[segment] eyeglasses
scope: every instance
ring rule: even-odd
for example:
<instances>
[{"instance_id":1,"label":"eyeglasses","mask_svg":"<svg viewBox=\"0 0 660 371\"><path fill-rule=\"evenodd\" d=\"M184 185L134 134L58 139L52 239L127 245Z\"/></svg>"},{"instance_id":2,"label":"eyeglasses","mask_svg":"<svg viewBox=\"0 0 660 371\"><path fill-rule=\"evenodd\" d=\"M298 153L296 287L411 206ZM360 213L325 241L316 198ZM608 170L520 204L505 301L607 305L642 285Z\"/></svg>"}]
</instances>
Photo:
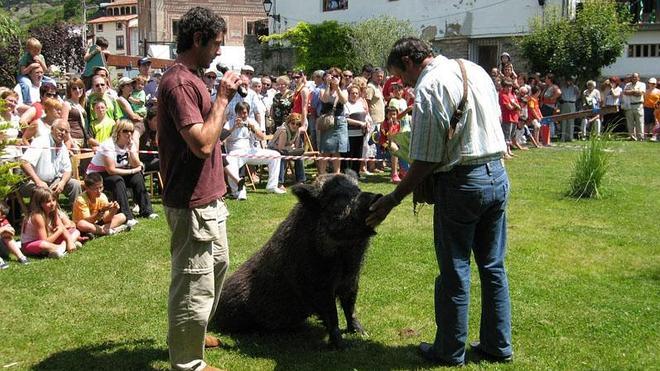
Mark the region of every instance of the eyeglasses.
<instances>
[{"instance_id":1,"label":"eyeglasses","mask_svg":"<svg viewBox=\"0 0 660 371\"><path fill-rule=\"evenodd\" d=\"M131 133L131 134L135 131L133 130L127 129L123 129L122 128L121 133Z\"/></svg>"},{"instance_id":2,"label":"eyeglasses","mask_svg":"<svg viewBox=\"0 0 660 371\"><path fill-rule=\"evenodd\" d=\"M213 75L206 75L205 78L213 80L217 79L217 76Z\"/></svg>"},{"instance_id":3,"label":"eyeglasses","mask_svg":"<svg viewBox=\"0 0 660 371\"><path fill-rule=\"evenodd\" d=\"M351 74L343 74L344 77L349 78L353 78L353 75Z\"/></svg>"},{"instance_id":4,"label":"eyeglasses","mask_svg":"<svg viewBox=\"0 0 660 371\"><path fill-rule=\"evenodd\" d=\"M78 90L83 91L84 89L84 88L79 86L76 86L72 87L72 90Z\"/></svg>"},{"instance_id":5,"label":"eyeglasses","mask_svg":"<svg viewBox=\"0 0 660 371\"><path fill-rule=\"evenodd\" d=\"M43 95L46 97L54 98L57 97L57 94L55 93L47 93Z\"/></svg>"},{"instance_id":6,"label":"eyeglasses","mask_svg":"<svg viewBox=\"0 0 660 371\"><path fill-rule=\"evenodd\" d=\"M335 74L330 75L334 78L339 78L340 76L336 74Z\"/></svg>"},{"instance_id":7,"label":"eyeglasses","mask_svg":"<svg viewBox=\"0 0 660 371\"><path fill-rule=\"evenodd\" d=\"M103 87L107 85L104 83L97 83L99 84L95 84L94 87Z\"/></svg>"},{"instance_id":8,"label":"eyeglasses","mask_svg":"<svg viewBox=\"0 0 660 371\"><path fill-rule=\"evenodd\" d=\"M263 83L262 85L265 87L270 87L271 85L272 84L267 84Z\"/></svg>"}]
</instances>

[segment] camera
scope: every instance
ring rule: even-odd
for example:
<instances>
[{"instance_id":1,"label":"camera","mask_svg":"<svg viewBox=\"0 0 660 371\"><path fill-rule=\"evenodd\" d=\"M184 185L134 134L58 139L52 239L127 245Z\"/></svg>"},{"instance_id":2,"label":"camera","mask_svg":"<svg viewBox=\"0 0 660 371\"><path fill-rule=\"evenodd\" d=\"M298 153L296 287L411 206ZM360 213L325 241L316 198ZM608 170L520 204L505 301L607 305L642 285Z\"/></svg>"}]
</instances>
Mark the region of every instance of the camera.
<instances>
[{"instance_id":1,"label":"camera","mask_svg":"<svg viewBox=\"0 0 660 371\"><path fill-rule=\"evenodd\" d=\"M242 97L246 97L248 93L246 88L244 86L240 85L237 89L237 93ZM216 66L217 70L224 75L229 69L226 65L218 63Z\"/></svg>"}]
</instances>

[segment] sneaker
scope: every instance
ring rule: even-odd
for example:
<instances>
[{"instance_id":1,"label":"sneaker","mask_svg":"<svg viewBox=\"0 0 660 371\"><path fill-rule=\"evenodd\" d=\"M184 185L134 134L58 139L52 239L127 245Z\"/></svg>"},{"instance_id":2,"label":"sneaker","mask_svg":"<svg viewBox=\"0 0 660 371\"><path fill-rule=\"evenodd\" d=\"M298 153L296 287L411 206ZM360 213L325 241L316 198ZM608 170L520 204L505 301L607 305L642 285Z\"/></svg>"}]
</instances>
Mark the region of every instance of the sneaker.
<instances>
[{"instance_id":1,"label":"sneaker","mask_svg":"<svg viewBox=\"0 0 660 371\"><path fill-rule=\"evenodd\" d=\"M152 213L148 215L147 218L153 220L153 219L157 219L159 216L159 215L155 213Z\"/></svg>"},{"instance_id":2,"label":"sneaker","mask_svg":"<svg viewBox=\"0 0 660 371\"><path fill-rule=\"evenodd\" d=\"M49 258L58 259L62 258L67 255L67 252L65 251L58 251L60 250L53 252L49 252L48 256Z\"/></svg>"},{"instance_id":3,"label":"sneaker","mask_svg":"<svg viewBox=\"0 0 660 371\"><path fill-rule=\"evenodd\" d=\"M139 214L140 210L140 209L139 205L136 204L131 210L133 214Z\"/></svg>"},{"instance_id":4,"label":"sneaker","mask_svg":"<svg viewBox=\"0 0 660 371\"><path fill-rule=\"evenodd\" d=\"M130 227L126 224L124 224L110 229L108 235L115 235L115 234L130 230Z\"/></svg>"},{"instance_id":5,"label":"sneaker","mask_svg":"<svg viewBox=\"0 0 660 371\"><path fill-rule=\"evenodd\" d=\"M247 200L247 195L246 188L244 187L242 187L240 191L237 193L236 198L237 200L241 200L242 201Z\"/></svg>"},{"instance_id":6,"label":"sneaker","mask_svg":"<svg viewBox=\"0 0 660 371\"><path fill-rule=\"evenodd\" d=\"M657 140L657 135L656 137L655 135L651 137L650 140L652 142L656 142Z\"/></svg>"},{"instance_id":7,"label":"sneaker","mask_svg":"<svg viewBox=\"0 0 660 371\"><path fill-rule=\"evenodd\" d=\"M0 270L3 270L8 268L9 266L10 265L1 258L0 259Z\"/></svg>"},{"instance_id":8,"label":"sneaker","mask_svg":"<svg viewBox=\"0 0 660 371\"><path fill-rule=\"evenodd\" d=\"M23 265L27 265L30 264L29 260L24 256L23 258L19 259L19 263Z\"/></svg>"},{"instance_id":9,"label":"sneaker","mask_svg":"<svg viewBox=\"0 0 660 371\"><path fill-rule=\"evenodd\" d=\"M131 228L138 224L138 220L134 219L129 219L126 223L127 226Z\"/></svg>"},{"instance_id":10,"label":"sneaker","mask_svg":"<svg viewBox=\"0 0 660 371\"><path fill-rule=\"evenodd\" d=\"M283 189L278 187L276 188L265 189L268 191L266 192L277 194L284 194L288 193Z\"/></svg>"}]
</instances>

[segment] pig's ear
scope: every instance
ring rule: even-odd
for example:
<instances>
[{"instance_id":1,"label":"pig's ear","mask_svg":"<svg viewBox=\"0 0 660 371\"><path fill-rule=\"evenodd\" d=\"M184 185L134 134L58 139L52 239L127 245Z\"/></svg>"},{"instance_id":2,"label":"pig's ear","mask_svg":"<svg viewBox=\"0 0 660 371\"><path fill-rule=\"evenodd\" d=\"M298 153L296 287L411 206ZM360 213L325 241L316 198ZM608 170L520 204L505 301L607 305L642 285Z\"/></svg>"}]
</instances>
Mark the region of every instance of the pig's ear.
<instances>
[{"instance_id":1,"label":"pig's ear","mask_svg":"<svg viewBox=\"0 0 660 371\"><path fill-rule=\"evenodd\" d=\"M291 187L292 192L299 200L303 205L308 206L319 206L319 198L318 200L319 192L317 187L311 185L305 184L301 184Z\"/></svg>"}]
</instances>

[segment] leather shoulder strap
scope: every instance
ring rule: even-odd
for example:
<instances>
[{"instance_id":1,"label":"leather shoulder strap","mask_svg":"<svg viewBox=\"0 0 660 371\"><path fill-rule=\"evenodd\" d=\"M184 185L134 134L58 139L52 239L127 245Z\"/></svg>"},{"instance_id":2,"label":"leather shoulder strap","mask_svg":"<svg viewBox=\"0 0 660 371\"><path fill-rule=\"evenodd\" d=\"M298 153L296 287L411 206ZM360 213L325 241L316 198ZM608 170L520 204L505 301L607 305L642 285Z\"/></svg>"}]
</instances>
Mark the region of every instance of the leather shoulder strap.
<instances>
[{"instance_id":1,"label":"leather shoulder strap","mask_svg":"<svg viewBox=\"0 0 660 371\"><path fill-rule=\"evenodd\" d=\"M465 67L463 61L460 59L455 59L459 66L461 74L463 86L463 92L461 100L458 105L450 120L450 128L448 132L448 139L452 139L457 124L460 120L462 118L467 101L468 89L468 79Z\"/></svg>"}]
</instances>

